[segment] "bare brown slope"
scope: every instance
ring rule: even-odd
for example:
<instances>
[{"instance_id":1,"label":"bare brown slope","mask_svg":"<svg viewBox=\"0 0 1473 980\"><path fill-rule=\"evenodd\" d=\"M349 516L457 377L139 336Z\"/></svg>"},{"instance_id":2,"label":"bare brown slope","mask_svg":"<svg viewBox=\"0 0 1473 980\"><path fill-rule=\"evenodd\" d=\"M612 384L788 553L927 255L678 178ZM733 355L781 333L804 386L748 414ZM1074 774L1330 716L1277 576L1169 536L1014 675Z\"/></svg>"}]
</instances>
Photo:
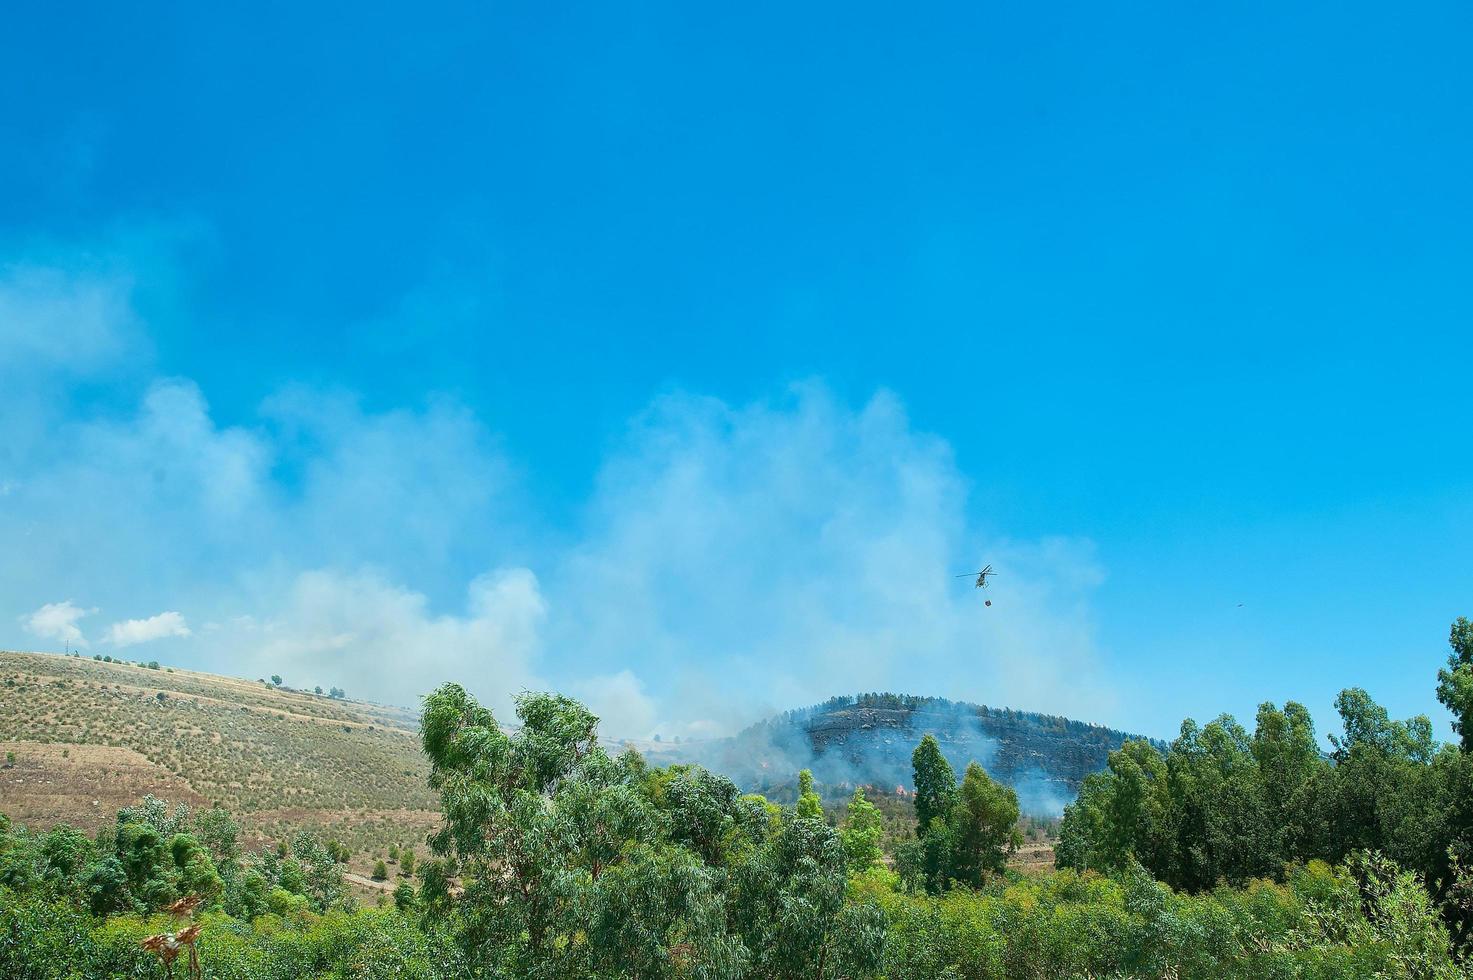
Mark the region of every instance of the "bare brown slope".
<instances>
[{"instance_id":1,"label":"bare brown slope","mask_svg":"<svg viewBox=\"0 0 1473 980\"><path fill-rule=\"evenodd\" d=\"M0 810L39 826L65 820L86 827L111 818L118 804L135 801L144 792L193 803L218 802L240 815L252 829L268 834L294 823L329 828L346 840L408 840L433 823L435 800L426 787L427 768L421 756L412 713L405 710L269 687L263 683L180 670L154 669L51 654L0 652L0 751L16 753L15 766L0 769Z\"/></svg>"}]
</instances>

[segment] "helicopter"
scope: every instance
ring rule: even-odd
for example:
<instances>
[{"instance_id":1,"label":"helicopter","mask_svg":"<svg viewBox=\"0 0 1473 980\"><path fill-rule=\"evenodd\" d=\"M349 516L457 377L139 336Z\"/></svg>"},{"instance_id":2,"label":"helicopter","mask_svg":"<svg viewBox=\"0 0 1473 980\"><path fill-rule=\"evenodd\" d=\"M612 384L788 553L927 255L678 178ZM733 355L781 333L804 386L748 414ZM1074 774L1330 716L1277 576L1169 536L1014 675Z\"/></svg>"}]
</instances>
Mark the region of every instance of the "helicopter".
<instances>
[{"instance_id":1,"label":"helicopter","mask_svg":"<svg viewBox=\"0 0 1473 980\"><path fill-rule=\"evenodd\" d=\"M993 570L992 565L988 563L981 571L973 573L971 572L955 576L958 578L972 578L975 574L975 588L985 588L988 584L988 578L996 574Z\"/></svg>"}]
</instances>

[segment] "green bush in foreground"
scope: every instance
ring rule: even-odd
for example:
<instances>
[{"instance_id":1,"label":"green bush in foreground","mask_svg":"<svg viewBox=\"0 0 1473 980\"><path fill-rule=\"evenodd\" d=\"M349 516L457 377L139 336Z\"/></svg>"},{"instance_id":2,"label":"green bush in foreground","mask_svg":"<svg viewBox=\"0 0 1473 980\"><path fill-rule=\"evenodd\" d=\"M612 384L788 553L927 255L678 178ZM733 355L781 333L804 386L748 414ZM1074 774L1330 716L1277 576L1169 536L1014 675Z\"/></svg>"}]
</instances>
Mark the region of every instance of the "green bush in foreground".
<instances>
[{"instance_id":1,"label":"green bush in foreground","mask_svg":"<svg viewBox=\"0 0 1473 980\"><path fill-rule=\"evenodd\" d=\"M572 978L828 976L896 980L1056 980L1095 978L1386 980L1455 980L1466 976L1454 962L1444 927L1416 878L1380 857L1364 855L1337 869L1320 862L1291 870L1283 884L1264 881L1192 895L1172 891L1138 868L1113 876L1065 871L1024 879L998 879L982 889L956 888L939 895L906 892L895 874L877 866L851 878L843 906L877 909L881 959L858 970L830 971L810 960L805 975L783 968L789 957L816 949L826 904L837 900L794 881L763 880L781 861L738 886L742 902L728 910L750 928L769 916L761 895L788 894L780 907L800 919L764 933L769 945L744 956L728 938L724 963L711 948L696 950L689 945L722 926L699 916L722 915L696 859L640 847L610 872L599 902L586 907L576 967L560 974ZM245 921L219 913L206 913L199 945L206 976L223 980L483 980L527 975L480 957L466 958L447 934L422 926L406 885L393 906L315 913L299 907ZM160 965L138 947L142 937L174 926L165 916L95 918L73 903L0 888L0 976L17 980L163 977ZM678 924L674 936L651 936L646 925L665 918ZM821 823L798 825L800 839L818 834ZM801 880L806 870L800 860L787 866ZM647 910L637 918L626 914L636 903ZM801 851L812 845L800 840L784 845Z\"/></svg>"},{"instance_id":2,"label":"green bush in foreground","mask_svg":"<svg viewBox=\"0 0 1473 980\"><path fill-rule=\"evenodd\" d=\"M880 869L854 879L853 897L879 903L886 913L885 977L917 980L1053 980L1057 978L1209 978L1213 980L1410 978L1452 980L1465 976L1451 956L1447 933L1419 882L1384 859L1366 856L1338 870L1319 862L1292 871L1284 884L1256 880L1240 890L1224 887L1197 896L1174 892L1138 868L1113 876L1067 871L976 889L957 888L937 897L903 893L895 876Z\"/></svg>"},{"instance_id":3,"label":"green bush in foreground","mask_svg":"<svg viewBox=\"0 0 1473 980\"><path fill-rule=\"evenodd\" d=\"M266 913L250 923L217 913L203 916L203 932L198 942L205 976L220 980L440 980L471 976L452 947L416 926L412 920L391 908L352 911L338 910L319 915L305 911L288 918ZM142 918L131 914L98 921L67 903L22 896L0 889L0 975L10 980L78 980L96 978L154 978L164 976L158 961L139 947L143 937L178 927L166 917Z\"/></svg>"}]
</instances>

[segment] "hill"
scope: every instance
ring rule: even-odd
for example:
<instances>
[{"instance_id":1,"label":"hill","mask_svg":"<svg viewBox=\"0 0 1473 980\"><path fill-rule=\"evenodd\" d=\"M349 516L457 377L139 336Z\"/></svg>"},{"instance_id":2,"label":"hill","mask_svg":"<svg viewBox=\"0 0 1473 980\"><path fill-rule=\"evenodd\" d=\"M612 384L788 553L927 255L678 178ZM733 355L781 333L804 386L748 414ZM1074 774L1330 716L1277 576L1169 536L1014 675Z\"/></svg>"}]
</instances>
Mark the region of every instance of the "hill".
<instances>
[{"instance_id":1,"label":"hill","mask_svg":"<svg viewBox=\"0 0 1473 980\"><path fill-rule=\"evenodd\" d=\"M19 822L41 827L64 821L91 830L146 793L197 806L219 803L241 817L247 834L273 840L298 827L316 827L360 853L419 838L438 820L437 801L426 787L427 766L420 752L415 714L405 709L332 698L251 681L171 668L155 668L51 654L0 652L0 754L14 753L14 762L0 770L0 808Z\"/></svg>"},{"instance_id":2,"label":"hill","mask_svg":"<svg viewBox=\"0 0 1473 980\"><path fill-rule=\"evenodd\" d=\"M731 738L692 746L690 754L712 768L725 772L747 789L780 799L792 789L794 772L809 767L829 797L848 793L856 785L874 786L905 796L911 789L911 753L924 734L934 734L959 776L970 760L980 762L992 776L1016 789L1025 814L1055 817L1076 794L1085 776L1105 767L1109 753L1137 735L1063 717L929 697L885 693L837 697L818 705L787 712L752 726Z\"/></svg>"},{"instance_id":3,"label":"hill","mask_svg":"<svg viewBox=\"0 0 1473 980\"><path fill-rule=\"evenodd\" d=\"M0 808L19 821L41 827L64 821L91 830L146 793L198 806L219 803L242 817L247 832L270 841L300 827L315 827L364 854L421 838L439 819L417 736L417 716L408 709L333 698L244 679L51 654L0 652L0 754L15 753L15 763L0 769ZM874 786L908 809L910 754L923 734L933 733L959 773L973 758L1017 790L1026 813L1053 816L1073 797L1085 775L1104 767L1108 753L1134 735L1065 718L936 698L864 693L790 711L751 726L730 738L680 745L632 742L656 764L694 760L729 775L745 789L786 800L800 768L811 768L827 798L836 801L858 785Z\"/></svg>"}]
</instances>

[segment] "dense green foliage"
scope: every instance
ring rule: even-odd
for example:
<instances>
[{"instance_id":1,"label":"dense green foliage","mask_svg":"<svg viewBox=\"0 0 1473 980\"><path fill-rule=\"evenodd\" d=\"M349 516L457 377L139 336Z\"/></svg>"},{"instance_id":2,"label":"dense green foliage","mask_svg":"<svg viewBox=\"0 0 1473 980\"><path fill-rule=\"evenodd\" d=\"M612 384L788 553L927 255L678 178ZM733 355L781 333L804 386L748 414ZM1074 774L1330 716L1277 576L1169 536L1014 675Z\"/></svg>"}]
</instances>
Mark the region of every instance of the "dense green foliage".
<instances>
[{"instance_id":1,"label":"dense green foliage","mask_svg":"<svg viewBox=\"0 0 1473 980\"><path fill-rule=\"evenodd\" d=\"M419 928L412 917L392 908L351 910L337 908L321 914L301 910L259 915L251 922L217 913L204 914L199 944L206 977L216 980L445 980L470 976L455 949L432 932ZM65 900L50 900L33 893L15 894L0 887L0 975L10 980L92 980L96 978L161 978L165 975L157 960L139 946L143 937L178 927L166 917L126 915L99 921Z\"/></svg>"},{"instance_id":2,"label":"dense green foliage","mask_svg":"<svg viewBox=\"0 0 1473 980\"><path fill-rule=\"evenodd\" d=\"M414 920L394 910L357 911L345 897L335 849L303 833L278 849L242 856L235 821L220 808L197 813L150 797L118 812L115 823L92 838L63 825L44 833L31 833L0 816L0 976L20 980L163 976L160 964L139 945L150 934L177 930L183 923L160 913L166 905L191 894L205 899L201 941L210 977L270 980L293 978L428 978L464 975L454 949L443 939L419 929Z\"/></svg>"},{"instance_id":3,"label":"dense green foliage","mask_svg":"<svg viewBox=\"0 0 1473 980\"><path fill-rule=\"evenodd\" d=\"M1387 861L1365 858L1338 869L1319 863L1291 870L1284 884L1256 880L1240 889L1222 887L1196 895L1174 891L1135 866L1110 876L1069 871L1012 881L999 877L981 889L953 889L937 897L898 890L893 876L877 870L854 880L856 899L879 902L887 917L884 976L898 980L1050 980L1057 978L1210 978L1216 980L1410 978L1448 980L1465 976L1450 956L1447 934L1419 882Z\"/></svg>"},{"instance_id":4,"label":"dense green foliage","mask_svg":"<svg viewBox=\"0 0 1473 980\"><path fill-rule=\"evenodd\" d=\"M1281 877L1285 867L1317 859L1338 863L1362 851L1374 850L1421 874L1441 901L1453 899L1455 859L1473 854L1473 755L1456 746L1435 744L1427 717L1395 721L1361 689L1343 690L1336 703L1344 731L1330 737L1333 752L1321 753L1308 712L1299 704L1261 705L1252 734L1227 715L1201 727L1189 720L1165 752L1145 743L1130 743L1110 756L1107 770L1087 778L1077 801L1066 809L1057 853L1060 866L1118 871L1137 861L1161 882L1192 891L1264 877ZM1439 696L1456 707L1466 675L1473 633L1465 619L1453 626L1451 668L1440 675ZM1459 935L1467 937L1468 914L1453 902L1448 915Z\"/></svg>"},{"instance_id":5,"label":"dense green foliage","mask_svg":"<svg viewBox=\"0 0 1473 980\"><path fill-rule=\"evenodd\" d=\"M913 753L913 778L916 791L917 838L899 847L895 862L905 882L936 893L953 884L977 886L1003 871L1006 861L1021 843L1018 800L1014 791L992 780L977 762L969 763L961 787L957 786L953 770L941 754L936 740L927 734Z\"/></svg>"},{"instance_id":6,"label":"dense green foliage","mask_svg":"<svg viewBox=\"0 0 1473 980\"><path fill-rule=\"evenodd\" d=\"M311 834L300 834L277 852L263 852L243 861L237 844L238 828L229 814L217 808L194 814L183 804L173 808L153 797L146 797L139 805L119 810L114 824L90 838L65 824L39 835L14 827L0 814L0 886L74 904L98 916L148 915L185 896L199 896L211 907L245 919L267 912L327 909L344 895L336 856Z\"/></svg>"},{"instance_id":7,"label":"dense green foliage","mask_svg":"<svg viewBox=\"0 0 1473 980\"><path fill-rule=\"evenodd\" d=\"M1026 879L997 876L981 889L956 888L935 896L907 891L894 874L878 866L851 877L847 894L838 897L846 906L877 910L884 930L879 962L846 974L856 980L999 980L1125 977L1152 978L1406 978L1452 980L1461 977L1449 953L1447 935L1416 879L1384 859L1358 857L1339 869L1318 862L1290 870L1282 884L1263 881L1191 895L1159 885L1138 867L1110 876L1067 871ZM477 968L447 933L421 919L412 887L405 883L390 907L356 910L340 904L319 914L302 903L246 919L206 912L200 944L207 976L224 980L468 980L505 975L495 963ZM162 969L139 945L144 936L177 927L163 915L94 917L76 900L35 882L19 891L0 885L0 976L22 980L73 980L97 977L162 978ZM609 919L604 905L585 924L591 962L572 978L722 975L692 945L711 924L692 923L681 940L663 950L640 932L641 923ZM624 901L668 901L673 889L695 885L690 863L628 869L617 892ZM764 977L789 947L728 975ZM806 938L796 922L787 937L800 943ZM604 958L595 944L625 953ZM701 899L695 895L685 914L698 913ZM647 958L627 958L642 949Z\"/></svg>"},{"instance_id":8,"label":"dense green foliage","mask_svg":"<svg viewBox=\"0 0 1473 980\"><path fill-rule=\"evenodd\" d=\"M464 890L456 894L438 877L424 887L427 914L458 936L468 957L497 976L536 978L596 976L824 978L870 974L878 961L883 931L876 907L846 902L846 852L838 832L827 824L812 793L790 812L776 813L761 799L744 798L731 781L694 767L649 771L633 752L612 759L595 742L596 719L578 702L552 695L526 695L518 701L519 730L510 735L459 686L449 685L427 698L422 730L433 785L441 794L446 826L430 842L438 861L452 860L464 875Z\"/></svg>"}]
</instances>

